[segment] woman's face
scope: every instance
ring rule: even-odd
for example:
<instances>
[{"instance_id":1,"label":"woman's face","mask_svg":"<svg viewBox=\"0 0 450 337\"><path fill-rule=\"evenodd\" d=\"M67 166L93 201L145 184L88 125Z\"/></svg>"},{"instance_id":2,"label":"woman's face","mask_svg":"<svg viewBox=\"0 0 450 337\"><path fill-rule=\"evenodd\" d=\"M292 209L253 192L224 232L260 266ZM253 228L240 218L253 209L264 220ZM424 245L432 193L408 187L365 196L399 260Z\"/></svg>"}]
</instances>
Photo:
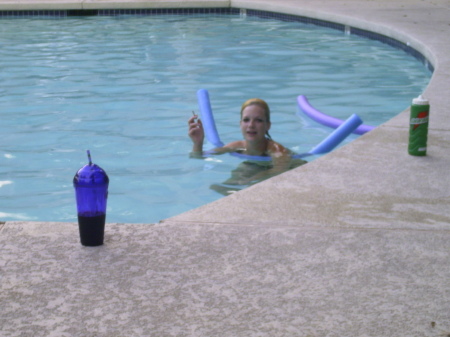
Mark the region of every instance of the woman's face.
<instances>
[{"instance_id":1,"label":"woman's face","mask_svg":"<svg viewBox=\"0 0 450 337\"><path fill-rule=\"evenodd\" d=\"M241 131L243 136L246 141L253 142L261 141L265 139L265 134L270 128L271 123L267 121L266 115L264 109L258 105L253 104L246 107L242 112L241 120L240 125Z\"/></svg>"}]
</instances>

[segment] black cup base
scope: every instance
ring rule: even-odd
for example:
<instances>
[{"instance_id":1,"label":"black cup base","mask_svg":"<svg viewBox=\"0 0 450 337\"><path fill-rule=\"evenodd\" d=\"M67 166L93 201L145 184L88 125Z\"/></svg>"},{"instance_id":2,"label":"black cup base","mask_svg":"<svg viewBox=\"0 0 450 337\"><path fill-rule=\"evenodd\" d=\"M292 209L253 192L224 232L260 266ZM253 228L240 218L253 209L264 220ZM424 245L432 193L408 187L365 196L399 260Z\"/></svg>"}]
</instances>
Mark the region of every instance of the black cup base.
<instances>
[{"instance_id":1,"label":"black cup base","mask_svg":"<svg viewBox=\"0 0 450 337\"><path fill-rule=\"evenodd\" d=\"M99 246L103 244L104 238L105 220L106 214L90 217L82 216L78 215L78 219L80 236L81 244L84 246Z\"/></svg>"}]
</instances>

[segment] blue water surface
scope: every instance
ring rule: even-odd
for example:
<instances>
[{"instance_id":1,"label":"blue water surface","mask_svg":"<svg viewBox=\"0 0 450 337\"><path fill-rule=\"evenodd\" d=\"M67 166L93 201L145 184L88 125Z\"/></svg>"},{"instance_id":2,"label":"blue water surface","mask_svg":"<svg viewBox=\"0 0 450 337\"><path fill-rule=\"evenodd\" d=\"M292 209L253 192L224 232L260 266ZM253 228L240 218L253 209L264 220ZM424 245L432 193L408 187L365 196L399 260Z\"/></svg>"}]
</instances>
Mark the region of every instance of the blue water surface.
<instances>
[{"instance_id":1,"label":"blue water surface","mask_svg":"<svg viewBox=\"0 0 450 337\"><path fill-rule=\"evenodd\" d=\"M306 152L328 135L332 130L297 115L296 96L305 94L315 107L330 115L344 119L356 112L369 125L380 125L408 107L412 98L418 96L428 84L431 74L419 61L401 51L378 42L347 35L339 31L300 23L227 15L76 17L61 20L35 19L2 19L0 27L0 117L0 220L76 221L76 208L72 180L78 168L87 163L86 148L91 150L93 161L106 170L110 178L107 222L145 223L155 222L221 198L210 186L226 180L241 160L227 155L201 160L189 159L191 143L187 135L187 119L197 110L196 91L202 87L209 90L217 125L223 142L240 139L239 122L240 105L248 98L259 97L268 101L272 111L271 137L297 152ZM357 138L351 135L346 142Z\"/></svg>"}]
</instances>

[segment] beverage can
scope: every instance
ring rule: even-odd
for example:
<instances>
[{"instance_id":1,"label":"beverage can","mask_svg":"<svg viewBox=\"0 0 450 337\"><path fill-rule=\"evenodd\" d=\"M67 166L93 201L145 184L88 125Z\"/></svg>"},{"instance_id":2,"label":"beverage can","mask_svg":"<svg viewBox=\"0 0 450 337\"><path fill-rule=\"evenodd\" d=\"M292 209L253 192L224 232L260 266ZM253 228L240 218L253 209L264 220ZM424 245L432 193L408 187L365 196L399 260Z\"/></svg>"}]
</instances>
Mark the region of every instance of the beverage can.
<instances>
[{"instance_id":1,"label":"beverage can","mask_svg":"<svg viewBox=\"0 0 450 337\"><path fill-rule=\"evenodd\" d=\"M413 99L410 109L409 141L408 146L408 154L416 156L425 156L427 151L428 124L429 122L429 112L430 108L429 101L421 96Z\"/></svg>"}]
</instances>

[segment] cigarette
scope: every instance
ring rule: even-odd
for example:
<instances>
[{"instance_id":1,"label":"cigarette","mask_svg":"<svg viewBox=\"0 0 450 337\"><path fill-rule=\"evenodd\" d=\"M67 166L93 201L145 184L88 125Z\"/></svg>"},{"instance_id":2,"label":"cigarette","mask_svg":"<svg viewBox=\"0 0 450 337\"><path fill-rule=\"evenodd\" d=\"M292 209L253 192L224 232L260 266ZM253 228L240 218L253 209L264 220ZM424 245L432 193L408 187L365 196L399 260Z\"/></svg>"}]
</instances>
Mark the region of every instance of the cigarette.
<instances>
[{"instance_id":1,"label":"cigarette","mask_svg":"<svg viewBox=\"0 0 450 337\"><path fill-rule=\"evenodd\" d=\"M193 110L192 112L193 116L196 117L198 116L196 114ZM195 118L194 122L195 120L196 124L198 122L198 118Z\"/></svg>"},{"instance_id":2,"label":"cigarette","mask_svg":"<svg viewBox=\"0 0 450 337\"><path fill-rule=\"evenodd\" d=\"M193 116L196 117L197 117L196 113L193 111L192 112ZM198 118L195 118L194 121L196 123L198 123ZM198 128L199 128L198 124L197 127Z\"/></svg>"}]
</instances>

